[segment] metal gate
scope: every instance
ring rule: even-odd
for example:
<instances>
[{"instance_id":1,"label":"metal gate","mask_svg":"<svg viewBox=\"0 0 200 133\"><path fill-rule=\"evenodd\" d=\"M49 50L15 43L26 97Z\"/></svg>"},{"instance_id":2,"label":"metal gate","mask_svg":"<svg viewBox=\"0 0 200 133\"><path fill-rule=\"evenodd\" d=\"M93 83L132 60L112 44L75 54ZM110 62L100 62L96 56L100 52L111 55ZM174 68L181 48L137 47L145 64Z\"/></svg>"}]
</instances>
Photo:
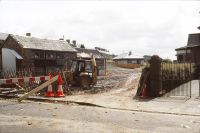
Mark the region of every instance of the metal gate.
<instances>
[{"instance_id":1,"label":"metal gate","mask_svg":"<svg viewBox=\"0 0 200 133\"><path fill-rule=\"evenodd\" d=\"M190 63L168 63L162 62L161 65L161 89L165 94L165 96L179 96L190 97L191 99L191 95L192 77L192 64Z\"/></svg>"}]
</instances>

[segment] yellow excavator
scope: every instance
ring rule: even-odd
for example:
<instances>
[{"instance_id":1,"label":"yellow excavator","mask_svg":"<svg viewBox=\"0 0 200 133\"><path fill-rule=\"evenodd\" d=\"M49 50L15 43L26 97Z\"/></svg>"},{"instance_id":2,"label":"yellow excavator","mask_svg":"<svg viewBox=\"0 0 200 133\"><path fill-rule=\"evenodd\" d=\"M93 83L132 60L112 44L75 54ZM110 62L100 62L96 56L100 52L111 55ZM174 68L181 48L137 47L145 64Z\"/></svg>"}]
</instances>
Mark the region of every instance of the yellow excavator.
<instances>
[{"instance_id":1,"label":"yellow excavator","mask_svg":"<svg viewBox=\"0 0 200 133\"><path fill-rule=\"evenodd\" d=\"M79 86L83 88L89 88L91 86L96 84L97 82L97 68L96 61L94 57L93 56L91 60L80 59L76 59L72 61L71 68L70 70L64 72L64 79L68 85L77 86Z\"/></svg>"}]
</instances>

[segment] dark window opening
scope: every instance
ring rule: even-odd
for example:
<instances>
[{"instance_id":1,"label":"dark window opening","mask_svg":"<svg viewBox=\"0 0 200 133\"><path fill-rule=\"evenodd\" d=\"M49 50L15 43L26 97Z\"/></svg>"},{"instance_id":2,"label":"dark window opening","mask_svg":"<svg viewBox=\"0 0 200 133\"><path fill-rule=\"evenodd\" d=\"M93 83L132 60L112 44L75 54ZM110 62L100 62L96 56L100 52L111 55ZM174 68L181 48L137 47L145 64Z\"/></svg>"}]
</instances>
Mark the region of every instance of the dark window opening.
<instances>
[{"instance_id":1,"label":"dark window opening","mask_svg":"<svg viewBox=\"0 0 200 133\"><path fill-rule=\"evenodd\" d=\"M127 64L132 64L132 60L127 60Z\"/></svg>"},{"instance_id":2,"label":"dark window opening","mask_svg":"<svg viewBox=\"0 0 200 133\"><path fill-rule=\"evenodd\" d=\"M183 62L183 55L178 55L177 58L178 62Z\"/></svg>"},{"instance_id":3,"label":"dark window opening","mask_svg":"<svg viewBox=\"0 0 200 133\"><path fill-rule=\"evenodd\" d=\"M56 59L56 53L51 52L47 52L46 55L46 59Z\"/></svg>"},{"instance_id":4,"label":"dark window opening","mask_svg":"<svg viewBox=\"0 0 200 133\"><path fill-rule=\"evenodd\" d=\"M35 51L37 52L34 52L33 58L36 59L44 59L45 55L44 57L44 52L39 51Z\"/></svg>"},{"instance_id":5,"label":"dark window opening","mask_svg":"<svg viewBox=\"0 0 200 133\"><path fill-rule=\"evenodd\" d=\"M64 54L62 53L57 53L56 58L59 59L64 59Z\"/></svg>"}]
</instances>

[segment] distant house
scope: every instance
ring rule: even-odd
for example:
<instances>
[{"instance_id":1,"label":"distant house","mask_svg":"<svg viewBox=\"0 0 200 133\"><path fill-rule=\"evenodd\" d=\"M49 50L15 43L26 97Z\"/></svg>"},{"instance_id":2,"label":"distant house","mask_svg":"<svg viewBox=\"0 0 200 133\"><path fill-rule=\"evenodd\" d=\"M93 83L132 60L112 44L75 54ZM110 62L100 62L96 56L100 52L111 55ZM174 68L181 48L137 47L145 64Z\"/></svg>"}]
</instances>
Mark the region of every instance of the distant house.
<instances>
[{"instance_id":1,"label":"distant house","mask_svg":"<svg viewBox=\"0 0 200 133\"><path fill-rule=\"evenodd\" d=\"M103 48L97 47L95 47L95 50L98 50L104 58L108 59L112 59L113 57L113 56L110 52L109 50Z\"/></svg>"},{"instance_id":2,"label":"distant house","mask_svg":"<svg viewBox=\"0 0 200 133\"><path fill-rule=\"evenodd\" d=\"M187 62L200 63L200 33L196 33L192 34L189 34L188 39L187 45L186 46L175 49L176 51L177 61L180 62Z\"/></svg>"},{"instance_id":3,"label":"distant house","mask_svg":"<svg viewBox=\"0 0 200 133\"><path fill-rule=\"evenodd\" d=\"M59 69L64 69L68 67L69 67L70 61L77 56L77 51L69 45L70 44L65 41L61 40L55 40L41 39L29 36L24 37L24 36L13 35L9 35L4 43L2 50L2 65L3 71L10 71L8 70L16 71L17 69L24 68L33 68L36 73L36 75L39 75L47 73L47 71L53 71Z\"/></svg>"},{"instance_id":4,"label":"distant house","mask_svg":"<svg viewBox=\"0 0 200 133\"><path fill-rule=\"evenodd\" d=\"M86 59L91 59L93 55L95 57L97 65L97 72L98 76L104 76L106 73L106 58L104 58L98 50L93 49L79 48L75 48L77 51L77 58Z\"/></svg>"},{"instance_id":5,"label":"distant house","mask_svg":"<svg viewBox=\"0 0 200 133\"><path fill-rule=\"evenodd\" d=\"M130 53L125 53L121 54L114 58L113 59L116 65L120 67L129 68L137 68L144 64L144 58L141 56L135 55L131 53L133 52L128 52Z\"/></svg>"},{"instance_id":6,"label":"distant house","mask_svg":"<svg viewBox=\"0 0 200 133\"><path fill-rule=\"evenodd\" d=\"M148 55L144 55L143 58L144 56L144 61L147 62L149 62L152 56Z\"/></svg>"},{"instance_id":7,"label":"distant house","mask_svg":"<svg viewBox=\"0 0 200 133\"><path fill-rule=\"evenodd\" d=\"M2 49L3 45L9 34L4 33L0 33L0 70L2 70Z\"/></svg>"}]
</instances>

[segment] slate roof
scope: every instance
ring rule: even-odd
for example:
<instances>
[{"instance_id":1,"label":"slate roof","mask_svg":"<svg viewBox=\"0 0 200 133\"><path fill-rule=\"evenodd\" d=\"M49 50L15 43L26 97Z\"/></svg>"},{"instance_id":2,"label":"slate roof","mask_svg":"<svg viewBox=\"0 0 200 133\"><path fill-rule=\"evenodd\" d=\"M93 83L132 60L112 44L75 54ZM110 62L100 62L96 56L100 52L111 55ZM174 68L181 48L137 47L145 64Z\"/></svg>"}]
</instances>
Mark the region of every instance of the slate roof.
<instances>
[{"instance_id":1,"label":"slate roof","mask_svg":"<svg viewBox=\"0 0 200 133\"><path fill-rule=\"evenodd\" d=\"M83 58L91 58L92 56L92 55L96 58L104 58L98 50L92 49L78 48L75 49L78 51L77 56Z\"/></svg>"},{"instance_id":2,"label":"slate roof","mask_svg":"<svg viewBox=\"0 0 200 133\"><path fill-rule=\"evenodd\" d=\"M123 53L117 56L118 57L113 58L114 60L121 59L145 59L141 56L127 53Z\"/></svg>"},{"instance_id":3,"label":"slate roof","mask_svg":"<svg viewBox=\"0 0 200 133\"><path fill-rule=\"evenodd\" d=\"M186 48L200 47L200 33L192 33L194 34L189 34L188 37L188 41L186 46L180 47L175 49L176 51L181 50L188 49Z\"/></svg>"},{"instance_id":4,"label":"slate roof","mask_svg":"<svg viewBox=\"0 0 200 133\"><path fill-rule=\"evenodd\" d=\"M15 35L11 35L23 48L30 49L46 50L55 51L67 51L76 52L76 50L75 49L71 47L69 43L63 40L56 40L42 39L34 37L26 37Z\"/></svg>"},{"instance_id":5,"label":"slate roof","mask_svg":"<svg viewBox=\"0 0 200 133\"><path fill-rule=\"evenodd\" d=\"M187 45L190 46L196 45L200 45L200 33L195 33L193 34L189 34L188 38L188 42Z\"/></svg>"}]
</instances>

